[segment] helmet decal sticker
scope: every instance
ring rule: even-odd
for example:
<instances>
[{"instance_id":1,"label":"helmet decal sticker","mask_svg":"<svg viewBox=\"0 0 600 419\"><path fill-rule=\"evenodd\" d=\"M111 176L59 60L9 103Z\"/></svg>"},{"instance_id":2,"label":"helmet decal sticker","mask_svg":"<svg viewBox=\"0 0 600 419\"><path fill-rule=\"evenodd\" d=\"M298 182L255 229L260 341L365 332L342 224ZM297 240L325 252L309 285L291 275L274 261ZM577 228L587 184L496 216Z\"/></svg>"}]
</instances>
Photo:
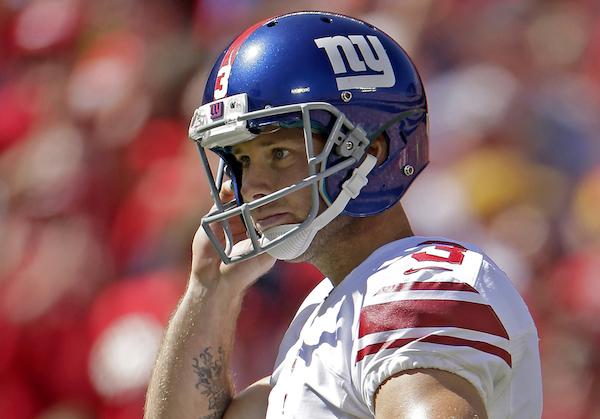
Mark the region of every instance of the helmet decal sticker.
<instances>
[{"instance_id":1,"label":"helmet decal sticker","mask_svg":"<svg viewBox=\"0 0 600 419\"><path fill-rule=\"evenodd\" d=\"M341 77L336 77L337 86L338 90L357 89L371 89L381 87L393 87L396 81L394 71L387 53L378 37L373 35L356 35L338 36L320 38L313 40L318 47L324 49L335 74L361 73L369 70L378 74L356 75L348 75ZM342 51L350 67L350 72L346 66L341 51ZM359 57L356 48L357 46L364 60Z\"/></svg>"},{"instance_id":2,"label":"helmet decal sticker","mask_svg":"<svg viewBox=\"0 0 600 419\"><path fill-rule=\"evenodd\" d=\"M223 101L218 101L220 102L211 103L210 106L210 116L213 121L219 119L223 117Z\"/></svg>"},{"instance_id":3,"label":"helmet decal sticker","mask_svg":"<svg viewBox=\"0 0 600 419\"><path fill-rule=\"evenodd\" d=\"M231 69L231 64L223 65L219 70L215 83L214 94L214 100L221 99L226 96L227 92L228 85L228 81Z\"/></svg>"}]
</instances>

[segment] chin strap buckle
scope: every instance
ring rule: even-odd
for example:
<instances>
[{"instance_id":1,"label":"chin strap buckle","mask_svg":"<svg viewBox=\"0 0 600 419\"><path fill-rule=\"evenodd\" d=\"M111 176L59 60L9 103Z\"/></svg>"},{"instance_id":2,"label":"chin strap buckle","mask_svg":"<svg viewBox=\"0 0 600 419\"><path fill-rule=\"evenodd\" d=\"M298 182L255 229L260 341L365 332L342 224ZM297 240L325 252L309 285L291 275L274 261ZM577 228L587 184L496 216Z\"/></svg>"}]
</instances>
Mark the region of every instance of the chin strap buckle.
<instances>
[{"instance_id":1,"label":"chin strap buckle","mask_svg":"<svg viewBox=\"0 0 600 419\"><path fill-rule=\"evenodd\" d=\"M358 167L354 170L350 178L344 182L342 186L342 190L346 192L350 197L351 199L355 199L359 194L362 189L368 182L367 176L369 172L373 169L377 161L375 156L367 153L365 157L365 161Z\"/></svg>"}]
</instances>

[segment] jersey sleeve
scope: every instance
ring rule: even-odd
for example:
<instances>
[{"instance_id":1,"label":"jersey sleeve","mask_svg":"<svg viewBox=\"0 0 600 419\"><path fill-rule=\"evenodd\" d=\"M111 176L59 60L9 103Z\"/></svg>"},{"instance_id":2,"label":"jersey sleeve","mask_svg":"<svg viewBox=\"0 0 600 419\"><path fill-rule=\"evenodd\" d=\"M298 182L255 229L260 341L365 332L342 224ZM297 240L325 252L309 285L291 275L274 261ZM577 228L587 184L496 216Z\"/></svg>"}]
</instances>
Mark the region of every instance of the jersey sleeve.
<instances>
[{"instance_id":1,"label":"jersey sleeve","mask_svg":"<svg viewBox=\"0 0 600 419\"><path fill-rule=\"evenodd\" d=\"M478 278L482 273L483 256L459 245L449 244L427 244L416 249L413 253L384 265L367 279L367 287L357 323L355 341L351 359L357 394L374 415L374 395L381 384L390 377L402 371L419 368L431 368L452 372L468 380L477 390L487 406L493 396L495 386L511 373L512 364L509 334L488 300L490 293L480 293L477 288ZM496 275L505 275L499 269Z\"/></svg>"}]
</instances>

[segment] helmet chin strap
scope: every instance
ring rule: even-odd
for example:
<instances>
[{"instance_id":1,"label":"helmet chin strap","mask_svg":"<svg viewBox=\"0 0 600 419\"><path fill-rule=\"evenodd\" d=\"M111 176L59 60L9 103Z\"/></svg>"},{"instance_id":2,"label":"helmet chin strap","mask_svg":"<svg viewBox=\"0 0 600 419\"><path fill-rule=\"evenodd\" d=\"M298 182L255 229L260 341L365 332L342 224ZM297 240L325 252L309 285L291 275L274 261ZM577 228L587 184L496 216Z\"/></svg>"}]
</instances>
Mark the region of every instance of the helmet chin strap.
<instances>
[{"instance_id":1,"label":"helmet chin strap","mask_svg":"<svg viewBox=\"0 0 600 419\"><path fill-rule=\"evenodd\" d=\"M368 182L367 176L375 166L377 161L376 157L367 153L364 161L353 172L351 177L343 183L341 192L331 205L324 212L319 215L305 228L297 232L287 239L267 250L268 254L277 259L284 260L289 260L294 259L302 255L308 248L318 231L328 224L343 211L350 200L356 198L359 194L361 190ZM260 245L264 246L285 234L298 226L300 224L284 224L267 229L263 234Z\"/></svg>"}]
</instances>

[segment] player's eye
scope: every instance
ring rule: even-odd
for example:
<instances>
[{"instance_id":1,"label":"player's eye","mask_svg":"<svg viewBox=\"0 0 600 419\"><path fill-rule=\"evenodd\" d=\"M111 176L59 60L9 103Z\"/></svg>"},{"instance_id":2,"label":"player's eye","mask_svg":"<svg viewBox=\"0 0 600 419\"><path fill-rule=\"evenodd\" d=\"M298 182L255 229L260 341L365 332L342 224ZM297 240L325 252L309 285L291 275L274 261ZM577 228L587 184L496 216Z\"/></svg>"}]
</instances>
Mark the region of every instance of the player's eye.
<instances>
[{"instance_id":1,"label":"player's eye","mask_svg":"<svg viewBox=\"0 0 600 419\"><path fill-rule=\"evenodd\" d=\"M281 160L287 157L290 153L290 151L286 149L280 148L274 148L272 151L273 158L276 160Z\"/></svg>"},{"instance_id":2,"label":"player's eye","mask_svg":"<svg viewBox=\"0 0 600 419\"><path fill-rule=\"evenodd\" d=\"M236 160L241 163L241 164L243 168L247 168L250 164L250 157L246 155L238 155L237 157L236 155Z\"/></svg>"}]
</instances>

